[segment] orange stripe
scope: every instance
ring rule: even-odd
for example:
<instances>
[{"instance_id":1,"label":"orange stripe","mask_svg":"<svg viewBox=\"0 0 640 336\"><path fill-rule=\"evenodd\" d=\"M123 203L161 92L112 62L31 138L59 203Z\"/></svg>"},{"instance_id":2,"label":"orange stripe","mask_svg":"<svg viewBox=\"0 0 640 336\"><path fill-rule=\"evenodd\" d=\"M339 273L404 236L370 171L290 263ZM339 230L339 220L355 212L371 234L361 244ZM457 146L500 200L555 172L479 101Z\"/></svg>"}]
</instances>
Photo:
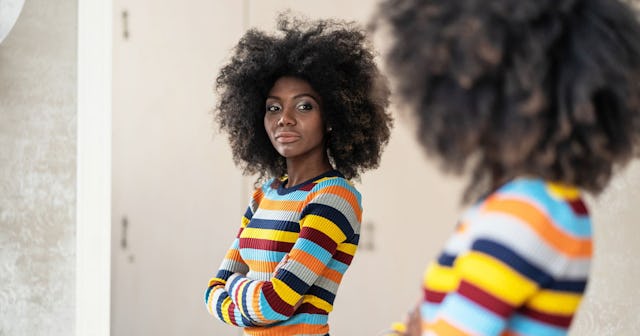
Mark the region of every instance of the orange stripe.
<instances>
[{"instance_id":1,"label":"orange stripe","mask_svg":"<svg viewBox=\"0 0 640 336\"><path fill-rule=\"evenodd\" d=\"M259 296L261 285L259 284L254 287L254 289L252 301L252 310L256 313L258 321L265 321L265 319L263 315L260 310L259 303Z\"/></svg>"},{"instance_id":2,"label":"orange stripe","mask_svg":"<svg viewBox=\"0 0 640 336\"><path fill-rule=\"evenodd\" d=\"M572 257L590 257L592 254L592 243L590 239L582 239L576 238L566 233L554 225L546 215L534 206L527 202L520 200L495 197L488 200L483 207L483 212L502 212L516 217L530 226L537 234L541 236L556 249L565 254Z\"/></svg>"},{"instance_id":3,"label":"orange stripe","mask_svg":"<svg viewBox=\"0 0 640 336\"><path fill-rule=\"evenodd\" d=\"M457 336L468 336L471 334L468 334L446 321L442 319L438 319L436 322L428 326L428 331L433 331L436 335Z\"/></svg>"},{"instance_id":4,"label":"orange stripe","mask_svg":"<svg viewBox=\"0 0 640 336\"><path fill-rule=\"evenodd\" d=\"M318 275L326 268L326 265L319 260L314 256L306 252L301 250L295 249L289 254L289 258L298 262L304 265L308 268L313 272Z\"/></svg>"},{"instance_id":5,"label":"orange stripe","mask_svg":"<svg viewBox=\"0 0 640 336\"><path fill-rule=\"evenodd\" d=\"M239 250L235 249L230 249L229 251L228 249L226 256L225 254L225 259L236 261L240 261L242 262L243 260L239 252Z\"/></svg>"},{"instance_id":6,"label":"orange stripe","mask_svg":"<svg viewBox=\"0 0 640 336\"><path fill-rule=\"evenodd\" d=\"M329 331L329 325L300 324L296 324L294 325L266 327L247 327L243 329L246 335L256 336L267 335L288 335L311 334L327 334Z\"/></svg>"},{"instance_id":7,"label":"orange stripe","mask_svg":"<svg viewBox=\"0 0 640 336\"><path fill-rule=\"evenodd\" d=\"M326 278L338 284L340 284L341 280L342 280L343 274L337 271L327 267L325 271L322 273L322 277Z\"/></svg>"},{"instance_id":8,"label":"orange stripe","mask_svg":"<svg viewBox=\"0 0 640 336\"><path fill-rule=\"evenodd\" d=\"M300 208L301 201L274 200L265 198L261 202L259 208L266 210L275 210L296 211L300 211L299 206Z\"/></svg>"},{"instance_id":9,"label":"orange stripe","mask_svg":"<svg viewBox=\"0 0 640 336\"><path fill-rule=\"evenodd\" d=\"M261 188L256 188L254 192L252 197L254 202L256 202L256 204L260 204L261 201L264 195Z\"/></svg>"}]
</instances>

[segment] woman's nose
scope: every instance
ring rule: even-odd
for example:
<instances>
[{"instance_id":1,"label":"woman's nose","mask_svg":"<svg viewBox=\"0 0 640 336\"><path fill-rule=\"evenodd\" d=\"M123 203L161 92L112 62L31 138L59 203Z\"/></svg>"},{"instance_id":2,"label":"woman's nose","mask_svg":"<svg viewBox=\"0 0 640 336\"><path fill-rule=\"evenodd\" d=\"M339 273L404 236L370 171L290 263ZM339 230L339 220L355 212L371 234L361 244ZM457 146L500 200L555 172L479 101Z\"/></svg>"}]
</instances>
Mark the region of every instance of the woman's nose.
<instances>
[{"instance_id":1,"label":"woman's nose","mask_svg":"<svg viewBox=\"0 0 640 336\"><path fill-rule=\"evenodd\" d=\"M292 110L294 109L285 108L283 110L279 120L278 121L278 125L282 126L289 125L295 125L295 119L294 115L295 111Z\"/></svg>"}]
</instances>

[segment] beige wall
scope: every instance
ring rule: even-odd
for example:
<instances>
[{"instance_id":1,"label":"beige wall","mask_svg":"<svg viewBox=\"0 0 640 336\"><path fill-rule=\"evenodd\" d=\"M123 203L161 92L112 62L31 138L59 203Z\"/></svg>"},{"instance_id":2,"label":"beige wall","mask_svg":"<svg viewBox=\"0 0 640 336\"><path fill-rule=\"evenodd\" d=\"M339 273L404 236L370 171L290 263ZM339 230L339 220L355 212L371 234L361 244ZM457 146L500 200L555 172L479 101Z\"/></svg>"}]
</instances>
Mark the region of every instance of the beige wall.
<instances>
[{"instance_id":1,"label":"beige wall","mask_svg":"<svg viewBox=\"0 0 640 336\"><path fill-rule=\"evenodd\" d=\"M76 92L76 65L77 1L64 0L58 1L34 0L26 2L16 25L8 36L0 45L0 335L35 335L68 336L74 333L75 226Z\"/></svg>"},{"instance_id":2,"label":"beige wall","mask_svg":"<svg viewBox=\"0 0 640 336\"><path fill-rule=\"evenodd\" d=\"M418 300L422 273L428 261L436 255L456 223L463 181L440 172L433 161L423 155L414 138L410 122L393 110L397 123L379 169L365 174L357 186L363 195L364 214L361 246L343 281L330 321L333 335L374 335L402 316ZM133 124L147 124L147 129L139 128L137 132L157 133L168 146L153 149L154 141L132 131L129 136L146 146L145 157L169 157L192 147L192 152L179 154L180 164L195 173L197 166L212 167L211 157L215 154L215 171L203 170L201 178L191 175L185 184L176 184L175 177L154 179L149 175L136 185L129 175L126 187L115 187L114 206L124 210L137 187L148 188L142 194L152 195L163 204L171 204L171 192L183 204L189 196L198 202L190 213L181 214L183 205L175 206L169 218L139 197L133 212L150 206L149 216L140 211L138 223L150 220L155 228L150 247L166 240L158 234L184 215L190 220L178 228L169 229L173 243L160 253L163 257L140 269L159 267L182 270L180 274L185 277L184 288L171 288L169 297L183 297L184 303L170 304L153 310L154 326L145 328L143 320L151 313L129 314L114 308L114 330L164 330L165 335L180 335L181 325L190 323L190 330L214 331L221 335L237 335L238 331L203 316L205 312L184 296L197 291L204 277L202 269L216 265L222 257L237 225L231 218L239 217L238 209L246 207L246 197L233 196L225 206L214 206L217 195L206 191L221 183L220 176L228 174L231 167L225 141L215 134L211 141L203 137L199 126L187 127L174 123L205 121L202 110L210 98L192 86L193 95L182 97L182 88L172 95L162 95L153 113L171 116L171 109L180 109L184 117L175 119L170 134L154 131L161 121L145 118ZM639 309L640 291L634 285L640 269L634 258L640 251L640 246L633 242L639 231L634 219L638 218L637 191L640 186L640 165L635 164L616 180L604 195L589 202L596 226L596 259L585 302L570 335L640 335ZM334 17L366 21L373 11L375 1L340 1L306 2L287 0L247 0L225 12L224 20L272 30L276 13L288 7L311 18ZM237 25L232 25L232 38L221 30L209 29L200 9L192 19L196 28L188 29L181 25L172 32L182 31L192 41L203 35L203 46L190 45L189 63L182 68L182 82L209 87L225 52L238 36ZM153 64L181 64L177 59L167 60L168 55L160 55L155 59L147 58L141 69L164 68ZM157 30L166 20L134 17L145 14L132 12L130 26L135 27L135 20L154 21ZM135 153L119 153L114 147L114 160L135 161ZM145 87L126 83L137 91L126 99L138 99L146 95ZM152 76L164 76L173 70L144 73L145 80L153 82ZM179 239L197 242L185 250ZM244 193L248 194L251 178L244 178ZM154 47L160 46L166 35L158 34ZM132 283L119 277L116 269L113 282ZM126 261L127 254L116 252L114 258ZM206 76L197 73L194 63L208 72ZM151 174L168 177L159 167ZM225 183L237 183L235 172ZM146 283L144 274L138 271L139 283ZM115 87L115 91L126 95L128 89ZM114 241L118 240L119 229L114 229ZM179 10L181 21L188 10ZM187 269L183 269L185 259L191 261ZM218 46L214 54L210 48L212 43ZM197 114L192 121L184 114ZM383 50L383 39L375 41ZM122 104L115 96L114 107ZM132 40L125 51L135 47ZM125 83L127 71L120 72ZM141 160L145 164L161 160ZM118 126L114 123L114 134L118 134ZM134 145L125 141L121 147ZM116 222L121 214L114 212ZM202 55L211 55L208 62ZM220 15L212 12L205 17ZM121 58L116 46L115 55Z\"/></svg>"},{"instance_id":3,"label":"beige wall","mask_svg":"<svg viewBox=\"0 0 640 336\"><path fill-rule=\"evenodd\" d=\"M0 47L0 284L0 335L70 335L74 333L75 243L76 51L76 1L27 1L17 25ZM362 192L365 209L362 245L343 283L331 321L334 335L372 335L400 317L416 301L423 266L435 255L455 223L461 181L443 175L420 152L413 138L408 121L396 115L396 127L380 168L364 176L358 187ZM640 163L636 162L616 178L604 195L590 201L596 231L596 257L587 296L571 333L576 336L639 335L640 329L640 288L636 284L640 271L639 225ZM168 270L175 276L189 276L188 284L159 288L172 293L169 297L188 298L188 304L157 308L155 315L137 311L129 317L132 324L146 316L169 324L156 335L208 334L238 335L229 328L218 334L201 306L200 283L206 282L209 266L217 263L228 243L221 237L222 246L206 246L207 237L193 234L207 225L228 225L212 222L207 199L196 199L194 204L184 200L194 189L203 192L221 182L195 183L197 177L190 175L191 192L179 183L180 193L160 179L147 184L181 197L188 212L187 222L181 222L173 235L198 240L187 247L195 249L188 252L171 244L161 246L169 257L151 262L150 274L154 273L169 261L184 268ZM298 7L310 16L333 16L364 20L371 12L374 2L342 1L338 7L314 2L245 0L242 5L251 7L224 19L233 22L253 21L255 25L268 25L273 19L273 13L282 6ZM197 161L196 156L207 156L207 149L225 151L217 136L206 134L211 124L196 129L184 127L176 133L158 132L184 155L178 159L183 168ZM192 75L181 80L204 86L202 96L207 106L211 105L210 83L205 77L213 77L216 70L207 68L211 75ZM190 174L215 174L220 162L230 169L229 157L215 160L205 159L205 166L191 166ZM205 108L188 94L179 98L189 101L182 113L203 113L195 119L207 122ZM224 207L230 218L245 206L245 197L237 196L235 203ZM209 234L231 234L235 229L235 220L230 226L210 229ZM202 56L197 43L178 53L190 55L193 59ZM213 44L224 29L205 32L210 39L200 43ZM180 103L170 93L155 96L173 104ZM197 60L202 68L211 63L219 64L220 58ZM188 139L201 143L196 152L184 142ZM175 223L185 218L175 211L169 219ZM191 26L196 32L208 23ZM129 253L117 256L128 262ZM191 21L182 17L183 26ZM200 221L201 227L189 226ZM167 63L178 68L181 63ZM169 26L177 21L165 20ZM143 287L154 282L141 282ZM150 87L134 87L143 91Z\"/></svg>"}]
</instances>

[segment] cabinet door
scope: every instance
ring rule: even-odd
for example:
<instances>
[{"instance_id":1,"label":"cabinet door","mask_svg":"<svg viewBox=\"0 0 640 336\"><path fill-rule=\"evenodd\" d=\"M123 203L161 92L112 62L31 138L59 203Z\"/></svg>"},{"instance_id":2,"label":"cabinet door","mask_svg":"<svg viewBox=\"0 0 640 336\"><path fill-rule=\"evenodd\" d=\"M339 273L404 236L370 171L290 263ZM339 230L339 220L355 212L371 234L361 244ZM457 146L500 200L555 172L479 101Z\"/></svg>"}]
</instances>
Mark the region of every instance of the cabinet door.
<instances>
[{"instance_id":1,"label":"cabinet door","mask_svg":"<svg viewBox=\"0 0 640 336\"><path fill-rule=\"evenodd\" d=\"M235 0L218 1L200 0L188 1L114 0L113 129L112 336L151 335L238 335L240 330L227 327L209 316L203 304L203 295L208 280L216 270L237 231L249 196L240 172L233 164L226 136L218 133L211 112L215 104L213 85L219 68L243 32L243 2Z\"/></svg>"}]
</instances>

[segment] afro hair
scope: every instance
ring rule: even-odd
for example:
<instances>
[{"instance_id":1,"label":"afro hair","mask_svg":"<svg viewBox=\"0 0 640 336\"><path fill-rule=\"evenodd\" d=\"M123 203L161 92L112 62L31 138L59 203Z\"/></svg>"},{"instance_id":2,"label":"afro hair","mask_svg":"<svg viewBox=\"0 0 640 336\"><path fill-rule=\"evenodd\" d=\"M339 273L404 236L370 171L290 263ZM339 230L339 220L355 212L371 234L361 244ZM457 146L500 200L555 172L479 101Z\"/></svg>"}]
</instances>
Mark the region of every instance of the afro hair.
<instances>
[{"instance_id":1,"label":"afro hair","mask_svg":"<svg viewBox=\"0 0 640 336\"><path fill-rule=\"evenodd\" d=\"M386 0L381 5L372 26L376 29L386 23L393 38L386 59L391 72L398 81L396 90L418 122L418 138L425 151L440 158L445 169L459 173L472 172L465 199L470 200L517 176L537 176L545 179L573 185L596 194L607 185L613 172L638 153L640 133L640 28L635 14L629 6L617 0Z\"/></svg>"},{"instance_id":2,"label":"afro hair","mask_svg":"<svg viewBox=\"0 0 640 336\"><path fill-rule=\"evenodd\" d=\"M269 91L277 79L284 76L293 76L307 81L322 98L323 121L333 129L327 140L327 149L332 165L348 179L358 178L363 171L378 167L383 148L388 142L392 120L387 111L389 96L386 80L381 74L375 62L375 56L364 29L358 27L355 23L329 19L305 21L283 12L278 18L276 33L270 34L254 29L248 30L234 49L231 59L221 70L216 81L216 88L219 98L215 116L221 130L227 132L235 163L240 166L245 174L275 177L286 174L286 161L273 147L264 128L265 103Z\"/></svg>"}]
</instances>

